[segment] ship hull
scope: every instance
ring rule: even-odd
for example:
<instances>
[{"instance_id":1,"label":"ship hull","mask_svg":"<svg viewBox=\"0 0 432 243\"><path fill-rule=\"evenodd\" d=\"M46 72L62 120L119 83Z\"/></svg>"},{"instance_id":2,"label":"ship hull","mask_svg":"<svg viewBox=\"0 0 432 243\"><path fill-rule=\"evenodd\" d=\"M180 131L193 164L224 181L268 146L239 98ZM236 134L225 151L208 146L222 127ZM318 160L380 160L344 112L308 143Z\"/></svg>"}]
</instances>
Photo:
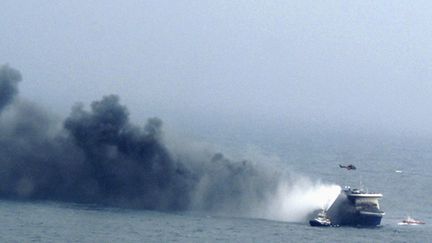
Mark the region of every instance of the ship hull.
<instances>
[{"instance_id":1,"label":"ship hull","mask_svg":"<svg viewBox=\"0 0 432 243\"><path fill-rule=\"evenodd\" d=\"M382 216L380 215L366 215L359 213L355 213L357 214L350 215L348 214L344 215L343 219L339 222L339 225L355 226L364 227L375 227L380 225L381 224Z\"/></svg>"},{"instance_id":2,"label":"ship hull","mask_svg":"<svg viewBox=\"0 0 432 243\"><path fill-rule=\"evenodd\" d=\"M369 204L363 201L362 204L356 204L356 200L360 201L369 196L366 194L358 194L358 196L350 194L342 190L341 192L335 201L329 209L327 213L330 219L332 224L343 226L368 227L375 227L380 225L384 212L379 209L377 204Z\"/></svg>"},{"instance_id":3,"label":"ship hull","mask_svg":"<svg viewBox=\"0 0 432 243\"><path fill-rule=\"evenodd\" d=\"M373 227L378 226L381 224L382 216L374 215L360 215L358 218L357 226L368 226Z\"/></svg>"}]
</instances>

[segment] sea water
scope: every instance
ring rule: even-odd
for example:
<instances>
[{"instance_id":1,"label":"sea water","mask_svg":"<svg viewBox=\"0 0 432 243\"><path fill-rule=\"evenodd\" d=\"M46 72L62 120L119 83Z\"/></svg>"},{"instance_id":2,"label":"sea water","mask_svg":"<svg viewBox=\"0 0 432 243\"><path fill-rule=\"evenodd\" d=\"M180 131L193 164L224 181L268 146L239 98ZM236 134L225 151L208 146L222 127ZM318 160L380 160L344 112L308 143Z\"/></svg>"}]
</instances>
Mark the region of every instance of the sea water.
<instances>
[{"instance_id":1,"label":"sea water","mask_svg":"<svg viewBox=\"0 0 432 243\"><path fill-rule=\"evenodd\" d=\"M311 180L319 180L325 182L362 187L370 192L378 192L384 195L380 203L381 209L386 212L381 227L373 228L338 227L322 228L309 226L307 221L291 222L258 218L223 215L216 216L205 212L162 212L104 207L93 205L38 201L37 202L0 200L0 242L428 242L432 241L432 224L431 189L432 181L430 165L432 158L432 149L428 146L404 146L392 146L388 149L378 148L356 149L342 153L331 148L306 152L302 150L278 152L291 170L300 173ZM426 225L410 226L398 225L407 215L426 222ZM353 172L338 168L338 164L345 162L353 163L359 168Z\"/></svg>"},{"instance_id":2,"label":"sea water","mask_svg":"<svg viewBox=\"0 0 432 243\"><path fill-rule=\"evenodd\" d=\"M99 208L95 206L58 203L45 203L35 202L31 203L0 201L1 226L0 242L7 242L165 242L349 242L430 242L432 235L432 229L430 224L415 226L397 226L398 216L388 215L384 218L382 227L372 228L334 227L329 228L311 227L305 223L295 223L249 218L220 217L203 214L199 215L188 213L168 213L140 210L130 210L110 208ZM430 220L429 216L424 220Z\"/></svg>"}]
</instances>

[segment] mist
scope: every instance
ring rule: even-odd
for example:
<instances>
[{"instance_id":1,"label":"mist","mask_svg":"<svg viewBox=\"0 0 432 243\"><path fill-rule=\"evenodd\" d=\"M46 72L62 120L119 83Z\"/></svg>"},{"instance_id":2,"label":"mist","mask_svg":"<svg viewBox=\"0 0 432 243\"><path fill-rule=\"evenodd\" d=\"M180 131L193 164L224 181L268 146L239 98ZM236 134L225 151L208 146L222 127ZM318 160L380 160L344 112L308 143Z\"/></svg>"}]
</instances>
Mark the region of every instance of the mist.
<instances>
[{"instance_id":1,"label":"mist","mask_svg":"<svg viewBox=\"0 0 432 243\"><path fill-rule=\"evenodd\" d=\"M77 100L89 105L95 98L108 94L118 94L131 111L132 119L143 122L150 116L163 117L167 125L193 131L196 126L205 131L209 128L227 127L237 131L247 123L253 132L263 127L277 131L281 129L311 133L326 132L330 134L337 132L342 137L346 134L367 132L371 135L384 134L405 136L418 135L431 137L431 76L429 60L432 40L429 22L432 5L427 2L392 1L391 3L371 1L352 3L341 1L317 3L313 1L271 1L263 2L239 1L235 2L189 1L131 1L127 3L78 1L63 3L52 1L26 1L19 5L16 1L2 1L5 10L0 19L4 26L0 32L3 37L0 47L1 63L9 62L27 74L28 85L22 87L22 93L63 117L67 116L69 109Z\"/></svg>"}]
</instances>

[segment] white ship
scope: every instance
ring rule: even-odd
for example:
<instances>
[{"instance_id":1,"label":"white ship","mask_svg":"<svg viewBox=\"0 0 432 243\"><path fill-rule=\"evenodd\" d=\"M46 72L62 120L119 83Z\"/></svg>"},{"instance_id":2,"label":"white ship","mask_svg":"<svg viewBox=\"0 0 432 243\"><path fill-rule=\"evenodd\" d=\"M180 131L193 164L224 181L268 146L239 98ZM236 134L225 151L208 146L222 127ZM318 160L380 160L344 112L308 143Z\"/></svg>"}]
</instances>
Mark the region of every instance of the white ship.
<instances>
[{"instance_id":1,"label":"white ship","mask_svg":"<svg viewBox=\"0 0 432 243\"><path fill-rule=\"evenodd\" d=\"M327 211L326 214L331 222L331 225L337 225L364 226L368 227L380 225L382 217L386 214L380 209L379 200L384 196L380 193L368 193L359 189L352 189L348 187L342 190L337 198Z\"/></svg>"}]
</instances>

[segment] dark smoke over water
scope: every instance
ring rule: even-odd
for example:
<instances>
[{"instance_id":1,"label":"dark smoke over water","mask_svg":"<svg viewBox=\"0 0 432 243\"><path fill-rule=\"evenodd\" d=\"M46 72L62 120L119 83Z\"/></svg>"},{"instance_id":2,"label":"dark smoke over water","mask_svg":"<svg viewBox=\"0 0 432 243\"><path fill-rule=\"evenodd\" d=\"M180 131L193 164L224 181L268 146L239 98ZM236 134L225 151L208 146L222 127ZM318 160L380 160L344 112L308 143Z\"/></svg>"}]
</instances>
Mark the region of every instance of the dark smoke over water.
<instances>
[{"instance_id":1,"label":"dark smoke over water","mask_svg":"<svg viewBox=\"0 0 432 243\"><path fill-rule=\"evenodd\" d=\"M1 66L0 71L0 198L39 200L54 200L72 202L95 203L114 206L161 210L204 210L224 212L235 212L239 215L246 215L267 203L281 191L280 184L283 175L286 184L286 175L275 169L269 169L270 166L259 166L248 161L232 161L219 152L204 156L193 153L180 155L167 148L162 131L162 120L151 117L143 127L130 123L128 109L119 103L119 97L110 95L92 103L89 110L81 104L74 106L60 128L49 115L36 105L17 98L17 84L21 79L20 73L8 66Z\"/></svg>"},{"instance_id":2,"label":"dark smoke over water","mask_svg":"<svg viewBox=\"0 0 432 243\"><path fill-rule=\"evenodd\" d=\"M20 72L11 68L10 69L7 65L3 65L5 66L0 67L0 110L1 112L4 108L4 107L11 103L15 96L17 92L17 86L18 82L22 79Z\"/></svg>"}]
</instances>

